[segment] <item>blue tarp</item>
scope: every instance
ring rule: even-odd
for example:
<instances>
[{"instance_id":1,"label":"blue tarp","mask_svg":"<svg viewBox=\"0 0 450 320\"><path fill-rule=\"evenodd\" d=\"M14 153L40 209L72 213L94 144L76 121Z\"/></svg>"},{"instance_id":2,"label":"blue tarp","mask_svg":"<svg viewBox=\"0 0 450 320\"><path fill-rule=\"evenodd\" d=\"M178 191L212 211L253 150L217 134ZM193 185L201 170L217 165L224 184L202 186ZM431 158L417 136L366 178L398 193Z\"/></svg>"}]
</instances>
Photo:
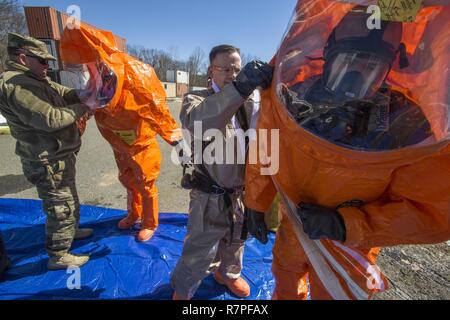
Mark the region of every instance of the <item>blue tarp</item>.
<instances>
[{"instance_id":1,"label":"blue tarp","mask_svg":"<svg viewBox=\"0 0 450 320\"><path fill-rule=\"evenodd\" d=\"M173 292L169 284L170 273L180 257L187 224L187 215L173 214L160 214L160 226L154 238L149 243L139 243L134 239L138 230L121 231L116 228L117 222L127 214L123 211L89 206L81 206L81 226L94 228L96 234L92 238L74 243L73 252L90 254L91 260L80 271L81 289L69 290L67 284L73 284L73 274L65 271L48 271L46 266L48 259L44 250L45 234L44 226L45 218L40 201L0 199L0 230L6 246L8 254L12 261L12 267L6 273L4 279L0 284L0 300L10 300L29 299L38 300L61 299L146 299L162 300L171 298ZM247 242L245 251L243 277L249 282L252 292L250 299L260 300L270 299L275 284L271 272L273 236L267 246L261 246L254 238ZM232 300L236 298L210 276L203 283L194 299L209 300Z\"/></svg>"}]
</instances>

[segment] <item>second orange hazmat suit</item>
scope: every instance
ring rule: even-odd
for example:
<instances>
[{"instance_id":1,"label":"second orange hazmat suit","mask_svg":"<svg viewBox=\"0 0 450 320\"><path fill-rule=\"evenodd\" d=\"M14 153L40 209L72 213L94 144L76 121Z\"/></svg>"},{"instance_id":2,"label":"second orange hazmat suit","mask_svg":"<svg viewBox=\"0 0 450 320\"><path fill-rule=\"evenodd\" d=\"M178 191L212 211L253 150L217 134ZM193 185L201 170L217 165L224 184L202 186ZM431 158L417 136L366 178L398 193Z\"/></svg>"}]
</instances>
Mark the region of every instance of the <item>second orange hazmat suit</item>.
<instances>
[{"instance_id":1,"label":"second orange hazmat suit","mask_svg":"<svg viewBox=\"0 0 450 320\"><path fill-rule=\"evenodd\" d=\"M346 241L342 244L365 254L367 260L375 264L380 247L393 246L404 244L432 244L444 242L450 239L450 91L450 6L437 4L421 8L414 23L404 23L402 41L406 46L410 66L402 69L395 65L385 81L395 90L402 93L419 106L430 124L434 137L431 142L392 150L368 151L353 149L332 143L300 127L288 111L279 93L282 86L291 87L319 74L323 71L323 49L331 32L346 14L357 5L348 2L325 0L300 0L297 5L291 25L273 62L276 68L272 88L263 93L258 129L279 129L280 140L279 171L272 176L261 175L262 162L247 167L245 206L260 212L267 212L278 189L296 204L303 202L320 205L332 209L350 200L361 200L364 205L343 207L338 210L344 220L347 233ZM293 224L284 214L274 248L273 272L276 282L274 299L307 299L309 280L311 298L316 299L332 299L326 284L319 279L296 235ZM376 1L358 1L359 3L376 4ZM270 156L272 147L269 140L267 151Z\"/></svg>"},{"instance_id":2,"label":"second orange hazmat suit","mask_svg":"<svg viewBox=\"0 0 450 320\"><path fill-rule=\"evenodd\" d=\"M118 225L122 228L131 228L137 221L142 220L141 231L137 239L147 241L151 230L155 230L158 225L158 192L155 183L160 171L161 155L156 135L160 135L166 142L172 145L182 138L181 130L172 116L166 103L166 97L164 89L153 68L116 48L114 37L110 32L97 30L82 23L80 28L66 29L61 40L62 57L65 64L78 66L82 65L88 76L95 77L99 69L112 75L108 81L114 81L113 91L110 95L111 99L105 107L96 111L95 116L98 128L103 136L112 146L119 171L119 179L128 192L128 217ZM100 73L98 77L105 76Z\"/></svg>"}]
</instances>

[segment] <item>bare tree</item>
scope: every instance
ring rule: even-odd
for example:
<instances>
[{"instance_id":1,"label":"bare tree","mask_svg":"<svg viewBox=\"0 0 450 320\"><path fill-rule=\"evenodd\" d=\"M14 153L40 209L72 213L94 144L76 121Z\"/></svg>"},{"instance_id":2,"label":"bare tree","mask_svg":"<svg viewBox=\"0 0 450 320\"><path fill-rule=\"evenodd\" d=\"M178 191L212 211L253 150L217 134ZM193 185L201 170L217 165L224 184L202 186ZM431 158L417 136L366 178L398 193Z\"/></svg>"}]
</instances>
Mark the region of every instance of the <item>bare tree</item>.
<instances>
[{"instance_id":1,"label":"bare tree","mask_svg":"<svg viewBox=\"0 0 450 320\"><path fill-rule=\"evenodd\" d=\"M186 67L186 63L175 58L173 53L169 53L163 50L153 49L149 49L142 46L138 46L128 45L128 52L129 54L150 65L153 67L158 77L162 81L166 81L166 75L168 70L181 70L185 71Z\"/></svg>"},{"instance_id":2,"label":"bare tree","mask_svg":"<svg viewBox=\"0 0 450 320\"><path fill-rule=\"evenodd\" d=\"M183 61L176 58L177 54L177 48L172 47L169 52L163 50L153 49L148 49L142 46L128 46L128 52L142 61L153 66L160 80L164 81L168 80L166 76L168 70L177 70L189 72L189 80L190 86L197 87L204 87L208 85L206 53L199 47L195 48L192 52L187 61ZM245 66L248 62L259 59L259 58L250 54L241 54L242 66Z\"/></svg>"},{"instance_id":3,"label":"bare tree","mask_svg":"<svg viewBox=\"0 0 450 320\"><path fill-rule=\"evenodd\" d=\"M248 54L243 53L242 55L241 53L242 66L244 66L248 63L254 60L258 60L259 58L255 56Z\"/></svg>"},{"instance_id":4,"label":"bare tree","mask_svg":"<svg viewBox=\"0 0 450 320\"><path fill-rule=\"evenodd\" d=\"M186 64L186 71L189 72L189 82L191 86L205 86L203 74L204 76L206 68L205 59L205 53L200 47L196 47L193 51L188 60Z\"/></svg>"},{"instance_id":5,"label":"bare tree","mask_svg":"<svg viewBox=\"0 0 450 320\"><path fill-rule=\"evenodd\" d=\"M194 50L186 62L177 58L177 48L171 48L169 52L163 50L153 49L149 49L142 46L128 45L128 52L129 54L150 65L154 68L158 78L162 81L167 81L167 71L172 70L177 70L189 72L190 76L190 86L206 86L205 73L206 73L205 54L203 50L199 47Z\"/></svg>"},{"instance_id":6,"label":"bare tree","mask_svg":"<svg viewBox=\"0 0 450 320\"><path fill-rule=\"evenodd\" d=\"M14 32L22 34L27 34L27 29L25 17L17 0L0 0L0 72L3 71L3 63L7 57L7 37L9 32Z\"/></svg>"},{"instance_id":7,"label":"bare tree","mask_svg":"<svg viewBox=\"0 0 450 320\"><path fill-rule=\"evenodd\" d=\"M132 56L138 59L143 61L141 54L141 52L143 49L143 47L142 46L130 45L128 43L127 48L127 53Z\"/></svg>"},{"instance_id":8,"label":"bare tree","mask_svg":"<svg viewBox=\"0 0 450 320\"><path fill-rule=\"evenodd\" d=\"M159 64L157 69L159 74L158 75L160 79L163 79L163 81L167 81L167 71L170 70L174 69L175 64L171 55L164 51L160 51L159 56Z\"/></svg>"}]
</instances>

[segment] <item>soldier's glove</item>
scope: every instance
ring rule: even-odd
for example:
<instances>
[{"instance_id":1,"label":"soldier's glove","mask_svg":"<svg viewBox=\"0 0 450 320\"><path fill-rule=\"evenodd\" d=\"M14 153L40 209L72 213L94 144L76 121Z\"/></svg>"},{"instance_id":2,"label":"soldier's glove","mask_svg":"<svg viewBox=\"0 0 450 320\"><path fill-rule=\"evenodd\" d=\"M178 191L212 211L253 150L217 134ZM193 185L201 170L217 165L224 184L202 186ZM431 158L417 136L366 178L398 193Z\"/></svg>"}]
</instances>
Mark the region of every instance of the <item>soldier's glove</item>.
<instances>
[{"instance_id":1,"label":"soldier's glove","mask_svg":"<svg viewBox=\"0 0 450 320\"><path fill-rule=\"evenodd\" d=\"M249 235L250 234L256 239L264 245L268 243L268 231L267 227L265 223L265 217L264 213L258 212L248 208L246 208L245 216L246 218L246 224Z\"/></svg>"},{"instance_id":2,"label":"soldier's glove","mask_svg":"<svg viewBox=\"0 0 450 320\"><path fill-rule=\"evenodd\" d=\"M176 153L179 164L180 164L184 167L186 167L192 165L192 153L190 147L183 138L182 140L176 141L172 144Z\"/></svg>"},{"instance_id":3,"label":"soldier's glove","mask_svg":"<svg viewBox=\"0 0 450 320\"><path fill-rule=\"evenodd\" d=\"M256 60L247 64L242 70L239 74L234 82L235 87L241 96L246 99L250 96L257 87L261 87L263 89L267 89L271 84L273 75L274 67L261 61Z\"/></svg>"},{"instance_id":4,"label":"soldier's glove","mask_svg":"<svg viewBox=\"0 0 450 320\"><path fill-rule=\"evenodd\" d=\"M96 96L92 96L88 98L84 103L92 112L94 112L98 109L100 109L104 107L105 106L102 106L100 102L97 98Z\"/></svg>"},{"instance_id":5,"label":"soldier's glove","mask_svg":"<svg viewBox=\"0 0 450 320\"><path fill-rule=\"evenodd\" d=\"M80 100L80 101L90 109L91 113L93 113L98 109L102 107L100 103L97 99L97 91L88 89L83 89L85 90L78 90L77 93Z\"/></svg>"},{"instance_id":6,"label":"soldier's glove","mask_svg":"<svg viewBox=\"0 0 450 320\"><path fill-rule=\"evenodd\" d=\"M327 239L345 242L346 238L346 229L344 220L338 211L317 205L301 203L297 209L297 213L302 220L304 232L313 240Z\"/></svg>"}]
</instances>

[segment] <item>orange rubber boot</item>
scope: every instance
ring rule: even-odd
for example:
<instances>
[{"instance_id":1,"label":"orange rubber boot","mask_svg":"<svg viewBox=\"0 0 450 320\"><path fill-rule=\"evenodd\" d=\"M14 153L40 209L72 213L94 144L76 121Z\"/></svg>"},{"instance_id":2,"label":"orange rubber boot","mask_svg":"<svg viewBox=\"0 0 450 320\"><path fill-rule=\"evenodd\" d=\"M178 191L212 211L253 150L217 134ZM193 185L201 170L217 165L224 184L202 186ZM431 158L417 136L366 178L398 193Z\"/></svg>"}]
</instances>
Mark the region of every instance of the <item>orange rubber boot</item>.
<instances>
[{"instance_id":1,"label":"orange rubber boot","mask_svg":"<svg viewBox=\"0 0 450 320\"><path fill-rule=\"evenodd\" d=\"M136 220L135 219L131 219L128 217L127 217L123 219L118 223L118 228L121 230L127 230L132 228L135 224L140 223L141 220L140 219Z\"/></svg>"},{"instance_id":2,"label":"orange rubber boot","mask_svg":"<svg viewBox=\"0 0 450 320\"><path fill-rule=\"evenodd\" d=\"M190 299L186 297L183 297L177 294L177 292L174 292L172 299L174 301L189 301Z\"/></svg>"},{"instance_id":3,"label":"orange rubber boot","mask_svg":"<svg viewBox=\"0 0 450 320\"><path fill-rule=\"evenodd\" d=\"M246 298L250 296L250 288L247 282L241 277L237 279L229 279L222 277L222 275L218 272L214 273L214 278L219 284L224 285L235 295L240 298Z\"/></svg>"},{"instance_id":4,"label":"orange rubber boot","mask_svg":"<svg viewBox=\"0 0 450 320\"><path fill-rule=\"evenodd\" d=\"M123 185L127 187L127 197L128 195L127 204L128 216L120 221L118 224L118 228L121 230L127 230L132 228L136 224L142 221L141 217L142 213L142 197L139 192L132 188L131 179L133 178L128 177L129 174L127 170L127 175L121 174L120 178Z\"/></svg>"},{"instance_id":5,"label":"orange rubber boot","mask_svg":"<svg viewBox=\"0 0 450 320\"><path fill-rule=\"evenodd\" d=\"M139 233L138 232L137 240L140 242L146 242L150 240L153 237L156 230L152 229L141 229Z\"/></svg>"},{"instance_id":6,"label":"orange rubber boot","mask_svg":"<svg viewBox=\"0 0 450 320\"><path fill-rule=\"evenodd\" d=\"M143 209L142 220L142 225L141 230L138 235L137 240L141 242L147 242L153 237L158 225L158 199L157 192L153 191L154 195L145 197L144 195L142 198ZM153 186L154 190L157 188Z\"/></svg>"}]
</instances>

